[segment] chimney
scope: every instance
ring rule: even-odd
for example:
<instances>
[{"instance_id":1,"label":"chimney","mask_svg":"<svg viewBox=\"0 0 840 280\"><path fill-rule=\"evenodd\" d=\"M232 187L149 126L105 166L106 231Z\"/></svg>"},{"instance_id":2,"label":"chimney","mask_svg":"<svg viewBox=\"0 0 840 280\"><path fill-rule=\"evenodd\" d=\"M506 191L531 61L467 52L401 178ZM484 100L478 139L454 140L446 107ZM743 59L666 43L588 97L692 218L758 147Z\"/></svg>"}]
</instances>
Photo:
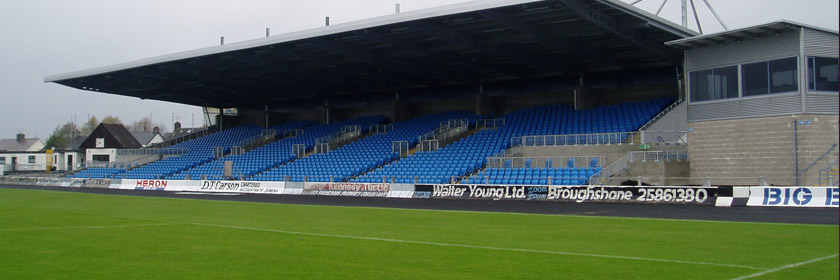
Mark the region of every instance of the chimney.
<instances>
[{"instance_id":1,"label":"chimney","mask_svg":"<svg viewBox=\"0 0 840 280\"><path fill-rule=\"evenodd\" d=\"M181 123L179 122L175 122L174 125L174 131L180 131L182 127Z\"/></svg>"},{"instance_id":2,"label":"chimney","mask_svg":"<svg viewBox=\"0 0 840 280\"><path fill-rule=\"evenodd\" d=\"M160 133L160 128L159 126L155 126L153 129L153 133Z\"/></svg>"},{"instance_id":3,"label":"chimney","mask_svg":"<svg viewBox=\"0 0 840 280\"><path fill-rule=\"evenodd\" d=\"M16 141L21 144L25 142L25 134L23 133L18 133L16 136Z\"/></svg>"}]
</instances>

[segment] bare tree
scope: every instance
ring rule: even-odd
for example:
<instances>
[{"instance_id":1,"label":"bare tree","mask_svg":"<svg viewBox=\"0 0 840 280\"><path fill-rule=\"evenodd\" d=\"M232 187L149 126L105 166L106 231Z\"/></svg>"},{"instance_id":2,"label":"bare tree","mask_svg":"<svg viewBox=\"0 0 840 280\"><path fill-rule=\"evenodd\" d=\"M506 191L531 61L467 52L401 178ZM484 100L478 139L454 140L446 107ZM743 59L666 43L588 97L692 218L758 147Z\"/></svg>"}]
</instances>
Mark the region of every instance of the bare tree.
<instances>
[{"instance_id":1,"label":"bare tree","mask_svg":"<svg viewBox=\"0 0 840 280\"><path fill-rule=\"evenodd\" d=\"M108 115L107 114L105 118L103 118L102 123L111 124L122 124L121 119L120 121L119 117Z\"/></svg>"},{"instance_id":2,"label":"bare tree","mask_svg":"<svg viewBox=\"0 0 840 280\"><path fill-rule=\"evenodd\" d=\"M133 131L140 132L140 131L145 132L149 132L153 130L154 126L153 122L147 117L145 117L140 120L136 121L131 125L130 129Z\"/></svg>"},{"instance_id":3,"label":"bare tree","mask_svg":"<svg viewBox=\"0 0 840 280\"><path fill-rule=\"evenodd\" d=\"M81 130L81 133L83 136L87 136L91 134L94 129L98 126L100 122L98 120L95 116L91 116L89 120L83 124L83 125L80 130Z\"/></svg>"},{"instance_id":4,"label":"bare tree","mask_svg":"<svg viewBox=\"0 0 840 280\"><path fill-rule=\"evenodd\" d=\"M70 148L69 146L77 130L75 123L69 122L61 126L57 127L54 131L48 138L46 142L45 149L55 148L59 150Z\"/></svg>"}]
</instances>

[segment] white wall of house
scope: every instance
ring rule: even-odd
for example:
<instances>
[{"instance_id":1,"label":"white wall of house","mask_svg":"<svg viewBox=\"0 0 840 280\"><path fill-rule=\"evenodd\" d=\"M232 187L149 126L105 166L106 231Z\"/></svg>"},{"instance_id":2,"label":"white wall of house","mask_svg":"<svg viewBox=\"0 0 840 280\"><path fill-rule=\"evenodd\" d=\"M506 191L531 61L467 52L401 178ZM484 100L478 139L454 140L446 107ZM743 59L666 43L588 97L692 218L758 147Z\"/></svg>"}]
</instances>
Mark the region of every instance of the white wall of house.
<instances>
[{"instance_id":1,"label":"white wall of house","mask_svg":"<svg viewBox=\"0 0 840 280\"><path fill-rule=\"evenodd\" d=\"M0 153L0 163L4 164L5 170L6 172L17 171L46 171L46 154L42 152L29 152L31 153L23 152L12 152L10 153ZM16 159L16 165L12 167L13 158Z\"/></svg>"},{"instance_id":2,"label":"white wall of house","mask_svg":"<svg viewBox=\"0 0 840 280\"><path fill-rule=\"evenodd\" d=\"M158 133L159 134L155 134L155 135L144 147L160 143L164 142L165 139L164 139L162 135Z\"/></svg>"},{"instance_id":3,"label":"white wall of house","mask_svg":"<svg viewBox=\"0 0 840 280\"><path fill-rule=\"evenodd\" d=\"M34 144L27 149L27 152L36 152L44 150L45 146L45 142L41 139L38 139Z\"/></svg>"}]
</instances>

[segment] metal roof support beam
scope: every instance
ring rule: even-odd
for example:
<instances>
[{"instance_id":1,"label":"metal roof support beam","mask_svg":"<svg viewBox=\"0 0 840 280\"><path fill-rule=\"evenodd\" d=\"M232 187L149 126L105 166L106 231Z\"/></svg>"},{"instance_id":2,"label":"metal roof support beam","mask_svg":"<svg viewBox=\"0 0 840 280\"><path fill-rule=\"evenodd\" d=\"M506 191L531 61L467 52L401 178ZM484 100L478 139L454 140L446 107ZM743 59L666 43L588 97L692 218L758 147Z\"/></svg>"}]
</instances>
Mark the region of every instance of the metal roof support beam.
<instances>
[{"instance_id":1,"label":"metal roof support beam","mask_svg":"<svg viewBox=\"0 0 840 280\"><path fill-rule=\"evenodd\" d=\"M476 49L492 53L498 57L515 57L526 58L532 63L547 69L555 69L560 72L570 75L578 72L577 67L568 67L572 64L561 61L549 64L545 62L547 58L536 58L529 55L525 52L517 51L511 49L507 47L499 46L486 46L479 44L476 40L470 39L465 39L471 37L425 22L409 22L408 25L420 31L432 36L461 45L468 49Z\"/></svg>"},{"instance_id":2,"label":"metal roof support beam","mask_svg":"<svg viewBox=\"0 0 840 280\"><path fill-rule=\"evenodd\" d=\"M314 76L305 76L293 71L282 68L272 68L265 66L265 61L269 61L272 65L284 65L273 58L279 55L293 56L312 61L317 61L309 56L296 53L292 54L292 50L287 50L279 53L275 53L273 57L262 57L260 61L252 56L231 54L230 59L237 61L253 68L261 69L277 76L277 79L268 79L270 82L265 79L260 80L259 83L268 82L266 86L261 85L259 89L254 90L251 94L264 98L276 97L276 94L283 89L296 88L295 84L299 82L322 85L327 85L331 83L360 87L365 84L357 80L350 80L342 78L343 74L330 77L329 80L325 79L313 79ZM310 88L306 94L311 94L315 93L320 89ZM278 83L279 80L286 81ZM291 94L297 94L293 92Z\"/></svg>"},{"instance_id":3,"label":"metal roof support beam","mask_svg":"<svg viewBox=\"0 0 840 280\"><path fill-rule=\"evenodd\" d=\"M108 93L113 90L114 91L120 92L120 96L123 93L139 92L143 92L156 87L150 83L145 83L139 82L129 79L124 79L117 75L112 74L107 76L108 83L100 89ZM118 86L112 85L111 80L122 86ZM89 88L88 88L87 91L98 92ZM144 96L134 96L140 98L147 98Z\"/></svg>"},{"instance_id":4,"label":"metal roof support beam","mask_svg":"<svg viewBox=\"0 0 840 280\"><path fill-rule=\"evenodd\" d=\"M252 92L259 92L260 90L251 86L235 82L235 79L230 79L226 77L230 76L225 72L228 70L217 71L210 74L211 78L201 75L197 75L191 74L185 71L181 71L177 69L166 68L170 74L181 75L180 79L194 81L186 84L218 85L222 80L226 84L230 85L237 90L230 90L230 94L236 94L241 91ZM227 88L226 86L221 88ZM205 66L210 66L205 64Z\"/></svg>"},{"instance_id":5,"label":"metal roof support beam","mask_svg":"<svg viewBox=\"0 0 840 280\"><path fill-rule=\"evenodd\" d=\"M668 59L672 62L677 64L681 63L681 59L673 52L668 51L664 45L655 44L644 40L643 36L634 30L620 30L620 29L614 18L595 9L579 0L551 0L562 4L571 9L587 21L591 22L615 35L624 40L638 47L646 50L652 53Z\"/></svg>"},{"instance_id":6,"label":"metal roof support beam","mask_svg":"<svg viewBox=\"0 0 840 280\"><path fill-rule=\"evenodd\" d=\"M630 68L628 63L622 59L605 55L600 52L593 51L579 47L576 45L563 40L557 40L528 27L518 20L509 16L490 10L486 10L478 13L486 18L497 22L517 30L520 32L528 34L536 38L550 43L559 48L565 49L569 49L574 51L583 53L590 57L612 64L624 69Z\"/></svg>"},{"instance_id":7,"label":"metal roof support beam","mask_svg":"<svg viewBox=\"0 0 840 280\"><path fill-rule=\"evenodd\" d=\"M323 39L317 38L311 41L314 45L325 50L351 58L362 59L366 63L373 65L377 69L385 70L386 74L396 78L420 84L431 85L438 83L427 78L428 75L416 75L411 73L413 69L423 68L422 65L414 64L410 65L400 61L396 67L388 67L388 64L376 63L382 58L376 58L369 54L357 51L352 47L337 41L328 42ZM429 73L430 69L422 69L422 72Z\"/></svg>"},{"instance_id":8,"label":"metal roof support beam","mask_svg":"<svg viewBox=\"0 0 840 280\"><path fill-rule=\"evenodd\" d=\"M265 62L264 60L260 60L256 57L252 55L237 55L235 54L230 57L235 60L239 62L247 65L253 68L260 69L265 72L279 76L285 74L275 68L266 66ZM267 84L271 87L276 88L280 86L275 80L267 79L263 79L258 82Z\"/></svg>"},{"instance_id":9,"label":"metal roof support beam","mask_svg":"<svg viewBox=\"0 0 840 280\"><path fill-rule=\"evenodd\" d=\"M424 47L400 40L396 40L369 29L355 32L356 35L379 43L383 43L392 45L402 49L411 50L415 51L429 57L436 57L446 61L454 61L460 63L465 66L458 68L464 71L474 71L476 67L484 68L491 65L483 65L475 62L475 61L467 59L462 56L457 56L444 53L437 53L433 54L427 51ZM454 75L450 70L446 75L452 79L465 83L473 82L469 79L461 79L462 75ZM495 67L491 66L492 70L498 72L517 77L516 75L505 72L507 68ZM436 72L440 72L438 69Z\"/></svg>"},{"instance_id":10,"label":"metal roof support beam","mask_svg":"<svg viewBox=\"0 0 840 280\"><path fill-rule=\"evenodd\" d=\"M342 85L345 87L352 87L353 89L373 86L377 85L375 81L361 78L359 75L351 75L359 73L348 73L344 71L341 71L342 67L336 67L332 70L334 75L303 75L290 69L285 69L281 72L287 77L292 78L287 80L291 87L296 87L296 82L300 82L312 85L312 84L319 85L321 88L313 89L307 89L307 94L310 94L308 97L313 97L311 94L321 92L333 90L328 87L326 89L324 85L337 84ZM301 52L297 52L289 55L307 61L320 63L324 63L313 56L305 54ZM269 59L276 65L285 65L272 58ZM346 79L345 76L354 76L357 78L351 79Z\"/></svg>"},{"instance_id":11,"label":"metal roof support beam","mask_svg":"<svg viewBox=\"0 0 840 280\"><path fill-rule=\"evenodd\" d=\"M179 69L164 67L156 70L166 72L166 76L173 77L177 77L176 80L190 81L190 82L168 85L172 88L188 86L198 86L209 90L215 94L226 94L225 98L214 97L214 99L220 99L225 100L213 105L234 107L236 105L227 105L232 104L240 103L244 97L242 92L259 92L261 90L250 86L232 82L232 79L225 79L226 73L222 72L214 72L207 75L199 75L191 74ZM195 63L209 67L211 66L200 62ZM219 84L223 79L228 86ZM146 75L137 72L136 76L144 76ZM145 76L154 80L155 76ZM235 91L230 89L235 87ZM162 83L159 88L163 87Z\"/></svg>"}]
</instances>

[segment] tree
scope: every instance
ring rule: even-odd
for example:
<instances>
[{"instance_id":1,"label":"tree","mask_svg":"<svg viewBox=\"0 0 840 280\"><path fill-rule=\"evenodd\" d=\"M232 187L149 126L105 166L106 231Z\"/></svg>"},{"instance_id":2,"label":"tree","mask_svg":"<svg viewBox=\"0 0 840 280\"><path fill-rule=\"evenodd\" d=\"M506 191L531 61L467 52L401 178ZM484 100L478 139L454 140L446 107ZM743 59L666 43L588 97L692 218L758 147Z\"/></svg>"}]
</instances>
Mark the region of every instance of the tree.
<instances>
[{"instance_id":1,"label":"tree","mask_svg":"<svg viewBox=\"0 0 840 280\"><path fill-rule=\"evenodd\" d=\"M130 129L131 131L140 132L148 132L153 130L154 126L152 122L148 117L145 117L140 120L136 121L131 125Z\"/></svg>"},{"instance_id":2,"label":"tree","mask_svg":"<svg viewBox=\"0 0 840 280\"><path fill-rule=\"evenodd\" d=\"M120 121L119 117L109 115L105 115L107 116L101 121L101 123L112 124L122 124L121 119Z\"/></svg>"},{"instance_id":3,"label":"tree","mask_svg":"<svg viewBox=\"0 0 840 280\"><path fill-rule=\"evenodd\" d=\"M73 122L69 122L61 126L58 126L48 138L45 145L45 149L55 148L59 150L70 148L69 147L71 140L75 133L74 132L78 130Z\"/></svg>"},{"instance_id":4,"label":"tree","mask_svg":"<svg viewBox=\"0 0 840 280\"><path fill-rule=\"evenodd\" d=\"M82 125L81 130L81 135L83 136L87 136L91 134L95 128L99 125L99 121L98 120L95 116L91 116L89 120Z\"/></svg>"}]
</instances>

